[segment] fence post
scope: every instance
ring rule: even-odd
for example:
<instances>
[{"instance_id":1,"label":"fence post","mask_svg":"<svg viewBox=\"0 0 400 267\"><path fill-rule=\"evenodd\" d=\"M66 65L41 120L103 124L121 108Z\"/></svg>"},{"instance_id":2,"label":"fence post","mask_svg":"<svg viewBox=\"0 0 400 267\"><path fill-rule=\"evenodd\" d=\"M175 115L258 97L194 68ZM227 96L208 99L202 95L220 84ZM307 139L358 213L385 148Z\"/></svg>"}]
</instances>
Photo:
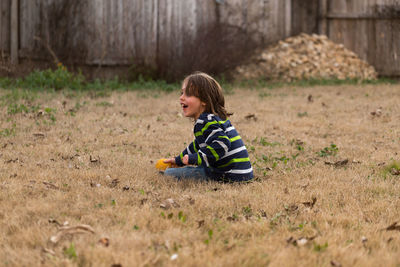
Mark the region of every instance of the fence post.
<instances>
[{"instance_id":1,"label":"fence post","mask_svg":"<svg viewBox=\"0 0 400 267\"><path fill-rule=\"evenodd\" d=\"M328 22L327 18L328 6L328 1L326 0L319 0L319 7L318 14L319 12L318 19L318 33L322 35L328 35Z\"/></svg>"},{"instance_id":2,"label":"fence post","mask_svg":"<svg viewBox=\"0 0 400 267\"><path fill-rule=\"evenodd\" d=\"M19 24L18 11L18 4L19 0L11 0L11 4L10 25L10 50L11 64L18 64L19 57L18 55L19 35L19 27L18 22Z\"/></svg>"}]
</instances>

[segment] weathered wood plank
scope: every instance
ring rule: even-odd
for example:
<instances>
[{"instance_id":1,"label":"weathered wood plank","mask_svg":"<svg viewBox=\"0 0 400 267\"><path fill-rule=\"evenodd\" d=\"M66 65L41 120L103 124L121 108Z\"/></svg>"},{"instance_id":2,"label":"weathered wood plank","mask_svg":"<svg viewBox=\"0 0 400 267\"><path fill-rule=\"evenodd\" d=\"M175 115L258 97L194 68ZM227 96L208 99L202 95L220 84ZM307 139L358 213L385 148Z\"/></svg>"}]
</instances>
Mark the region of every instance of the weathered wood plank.
<instances>
[{"instance_id":1,"label":"weathered wood plank","mask_svg":"<svg viewBox=\"0 0 400 267\"><path fill-rule=\"evenodd\" d=\"M304 32L309 34L318 32L318 12L319 0L306 0L308 1L300 0L292 0L291 14L292 22L291 31L291 35L297 35Z\"/></svg>"},{"instance_id":2,"label":"weathered wood plank","mask_svg":"<svg viewBox=\"0 0 400 267\"><path fill-rule=\"evenodd\" d=\"M400 22L392 20L381 20L376 23L376 51L377 59L374 63L377 69L380 73L384 73L391 76L400 76L400 62L399 58L400 52Z\"/></svg>"},{"instance_id":3,"label":"weathered wood plank","mask_svg":"<svg viewBox=\"0 0 400 267\"><path fill-rule=\"evenodd\" d=\"M9 53L10 51L10 13L11 9L10 5L10 1L0 1L0 52L2 52Z\"/></svg>"},{"instance_id":4,"label":"weathered wood plank","mask_svg":"<svg viewBox=\"0 0 400 267\"><path fill-rule=\"evenodd\" d=\"M12 0L11 3L11 7L10 34L10 54L11 64L18 64L19 60L18 48L19 44L19 34L18 30L19 28L18 7L18 0Z\"/></svg>"},{"instance_id":5,"label":"weathered wood plank","mask_svg":"<svg viewBox=\"0 0 400 267\"><path fill-rule=\"evenodd\" d=\"M400 37L400 18L397 13L400 11L400 0L372 0L364 1L360 0L346 1L339 0L331 2L330 9L330 13L328 14L330 31L329 37L334 41L343 44L362 58L374 66L381 75L400 75L400 64L398 58L400 51L400 47L399 43Z\"/></svg>"}]
</instances>

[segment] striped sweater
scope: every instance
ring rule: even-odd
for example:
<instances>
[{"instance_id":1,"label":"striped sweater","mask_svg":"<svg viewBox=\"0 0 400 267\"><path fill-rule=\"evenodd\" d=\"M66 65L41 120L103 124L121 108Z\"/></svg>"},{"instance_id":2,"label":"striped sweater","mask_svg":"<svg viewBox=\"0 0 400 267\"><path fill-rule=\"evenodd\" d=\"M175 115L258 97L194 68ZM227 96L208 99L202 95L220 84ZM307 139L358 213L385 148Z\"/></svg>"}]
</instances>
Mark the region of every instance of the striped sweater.
<instances>
[{"instance_id":1,"label":"striped sweater","mask_svg":"<svg viewBox=\"0 0 400 267\"><path fill-rule=\"evenodd\" d=\"M214 180L223 181L247 181L253 179L253 171L247 150L241 138L238 134L236 130L231 124L229 120L224 121L214 114L202 113L197 120L194 126L194 130L195 140L187 146L187 148L178 156L175 158L177 166L183 166L182 159L187 153L189 156L189 164L201 166L205 168L207 176Z\"/></svg>"}]
</instances>

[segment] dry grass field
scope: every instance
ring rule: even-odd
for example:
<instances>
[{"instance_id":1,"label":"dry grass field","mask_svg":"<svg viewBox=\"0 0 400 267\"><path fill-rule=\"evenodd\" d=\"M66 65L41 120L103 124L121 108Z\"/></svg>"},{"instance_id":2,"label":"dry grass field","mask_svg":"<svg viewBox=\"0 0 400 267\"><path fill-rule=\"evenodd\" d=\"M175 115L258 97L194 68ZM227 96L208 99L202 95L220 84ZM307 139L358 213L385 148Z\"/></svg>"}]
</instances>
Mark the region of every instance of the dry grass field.
<instances>
[{"instance_id":1,"label":"dry grass field","mask_svg":"<svg viewBox=\"0 0 400 267\"><path fill-rule=\"evenodd\" d=\"M235 114L230 119L246 143L256 175L254 182L243 184L223 184L215 182L176 181L158 173L154 166L156 159L177 155L193 140L192 122L180 115L179 90L169 93L157 91L112 92L105 94L61 92L57 93L29 93L21 91L0 90L0 266L400 266L400 85L377 85L297 87L288 86L274 89L234 89L226 95L227 109Z\"/></svg>"}]
</instances>

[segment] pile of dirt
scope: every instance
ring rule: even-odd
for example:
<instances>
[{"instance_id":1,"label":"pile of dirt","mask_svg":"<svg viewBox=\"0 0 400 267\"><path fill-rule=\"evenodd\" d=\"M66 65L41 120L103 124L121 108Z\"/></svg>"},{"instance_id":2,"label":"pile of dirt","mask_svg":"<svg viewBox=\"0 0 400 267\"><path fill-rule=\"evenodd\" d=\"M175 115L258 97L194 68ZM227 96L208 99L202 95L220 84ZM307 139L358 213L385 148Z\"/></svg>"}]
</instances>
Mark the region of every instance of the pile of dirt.
<instances>
[{"instance_id":1,"label":"pile of dirt","mask_svg":"<svg viewBox=\"0 0 400 267\"><path fill-rule=\"evenodd\" d=\"M276 45L265 49L260 52L252 59L250 64L244 65L237 67L234 73L235 79L265 79L270 80L289 81L307 79L353 79L372 80L377 78L377 73L374 68L366 62L362 60L353 52L347 49L341 44L336 44L323 35L315 35L302 34L297 36L288 38L280 42Z\"/></svg>"}]
</instances>

